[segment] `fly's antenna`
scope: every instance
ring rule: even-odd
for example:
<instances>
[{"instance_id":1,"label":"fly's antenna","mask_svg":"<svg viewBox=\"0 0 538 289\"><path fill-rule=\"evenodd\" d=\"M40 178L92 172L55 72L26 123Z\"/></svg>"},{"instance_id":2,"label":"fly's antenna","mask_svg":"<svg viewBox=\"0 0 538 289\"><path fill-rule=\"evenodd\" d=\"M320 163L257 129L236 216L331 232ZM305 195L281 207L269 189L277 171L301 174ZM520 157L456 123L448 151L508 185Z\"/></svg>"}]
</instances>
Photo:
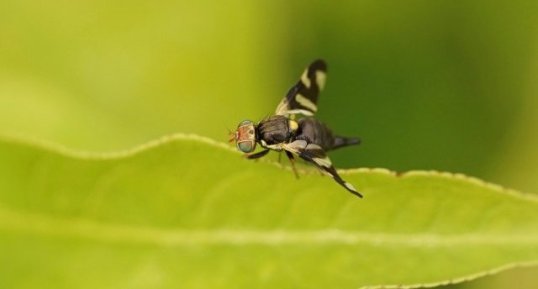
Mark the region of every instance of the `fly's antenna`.
<instances>
[{"instance_id":1,"label":"fly's antenna","mask_svg":"<svg viewBox=\"0 0 538 289\"><path fill-rule=\"evenodd\" d=\"M228 128L226 128L228 132L228 137L229 135L228 142L230 143L234 142L236 140L236 136L235 132L233 132Z\"/></svg>"}]
</instances>

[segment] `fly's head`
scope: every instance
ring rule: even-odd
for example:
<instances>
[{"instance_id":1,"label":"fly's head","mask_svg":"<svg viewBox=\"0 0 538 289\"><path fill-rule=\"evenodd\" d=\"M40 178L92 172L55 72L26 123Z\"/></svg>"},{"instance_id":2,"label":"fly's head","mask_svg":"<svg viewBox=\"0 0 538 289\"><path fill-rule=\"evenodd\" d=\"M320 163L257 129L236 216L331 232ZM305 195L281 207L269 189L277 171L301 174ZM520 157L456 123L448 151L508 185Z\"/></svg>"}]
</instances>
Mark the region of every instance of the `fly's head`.
<instances>
[{"instance_id":1,"label":"fly's head","mask_svg":"<svg viewBox=\"0 0 538 289\"><path fill-rule=\"evenodd\" d=\"M234 139L236 143L237 149L245 153L253 152L256 146L256 130L255 125L252 121L248 120L243 120L245 121L240 122L235 132Z\"/></svg>"}]
</instances>

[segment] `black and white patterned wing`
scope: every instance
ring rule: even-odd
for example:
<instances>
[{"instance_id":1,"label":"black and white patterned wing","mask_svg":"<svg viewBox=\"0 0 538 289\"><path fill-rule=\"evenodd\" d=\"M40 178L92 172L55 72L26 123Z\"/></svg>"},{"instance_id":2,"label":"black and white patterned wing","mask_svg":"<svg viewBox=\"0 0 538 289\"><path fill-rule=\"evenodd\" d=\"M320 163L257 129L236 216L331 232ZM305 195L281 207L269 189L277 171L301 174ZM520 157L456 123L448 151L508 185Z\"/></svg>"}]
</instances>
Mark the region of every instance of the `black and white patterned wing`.
<instances>
[{"instance_id":1,"label":"black and white patterned wing","mask_svg":"<svg viewBox=\"0 0 538 289\"><path fill-rule=\"evenodd\" d=\"M304 114L302 115L311 116L317 111L317 102L320 91L324 88L326 80L327 68L325 61L318 59L313 62L306 68L297 84L292 87L277 107L276 111L276 115Z\"/></svg>"},{"instance_id":2,"label":"black and white patterned wing","mask_svg":"<svg viewBox=\"0 0 538 289\"><path fill-rule=\"evenodd\" d=\"M357 196L362 198L362 195L349 183L343 180L338 174L331 161L323 149L318 145L312 143L308 144L305 140L296 140L296 141L283 145L284 149L297 155L303 159L314 164L323 171L331 176L336 182L342 186L347 190Z\"/></svg>"}]
</instances>

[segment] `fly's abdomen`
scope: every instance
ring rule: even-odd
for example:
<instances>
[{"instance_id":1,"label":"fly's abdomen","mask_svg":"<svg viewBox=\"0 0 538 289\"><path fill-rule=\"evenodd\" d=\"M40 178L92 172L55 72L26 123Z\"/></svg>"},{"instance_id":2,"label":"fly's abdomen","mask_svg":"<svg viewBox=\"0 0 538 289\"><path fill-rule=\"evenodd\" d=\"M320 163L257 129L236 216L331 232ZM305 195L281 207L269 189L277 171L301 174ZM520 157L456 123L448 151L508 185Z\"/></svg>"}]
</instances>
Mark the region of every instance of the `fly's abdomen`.
<instances>
[{"instance_id":1,"label":"fly's abdomen","mask_svg":"<svg viewBox=\"0 0 538 289\"><path fill-rule=\"evenodd\" d=\"M327 151L333 148L335 140L331 130L321 122L313 118L303 118L298 121L299 126L297 132L296 139L301 139L305 140L309 143L313 143L318 145Z\"/></svg>"},{"instance_id":2,"label":"fly's abdomen","mask_svg":"<svg viewBox=\"0 0 538 289\"><path fill-rule=\"evenodd\" d=\"M356 145L360 143L360 140L357 138L352 138L337 136L335 136L329 128L325 125L316 119L312 118L303 118L298 121L299 127L296 135L296 139L301 139L305 140L309 143L313 143L318 145L327 151L351 145Z\"/></svg>"}]
</instances>

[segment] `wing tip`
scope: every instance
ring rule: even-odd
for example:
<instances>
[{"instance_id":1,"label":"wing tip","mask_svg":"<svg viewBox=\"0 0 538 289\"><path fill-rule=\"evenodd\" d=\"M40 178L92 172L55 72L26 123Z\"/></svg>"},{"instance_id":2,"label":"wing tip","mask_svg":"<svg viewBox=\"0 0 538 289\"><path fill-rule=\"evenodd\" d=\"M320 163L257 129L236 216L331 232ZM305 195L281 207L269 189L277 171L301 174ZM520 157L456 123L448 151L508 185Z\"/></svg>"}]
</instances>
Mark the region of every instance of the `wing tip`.
<instances>
[{"instance_id":1,"label":"wing tip","mask_svg":"<svg viewBox=\"0 0 538 289\"><path fill-rule=\"evenodd\" d=\"M309 67L313 68L316 70L321 70L326 72L327 70L327 64L325 60L321 58L318 58L311 63Z\"/></svg>"},{"instance_id":2,"label":"wing tip","mask_svg":"<svg viewBox=\"0 0 538 289\"><path fill-rule=\"evenodd\" d=\"M357 191L354 187L354 186L347 182L344 182L344 184L345 188L353 194L359 197L359 198L363 198L363 195Z\"/></svg>"}]
</instances>

